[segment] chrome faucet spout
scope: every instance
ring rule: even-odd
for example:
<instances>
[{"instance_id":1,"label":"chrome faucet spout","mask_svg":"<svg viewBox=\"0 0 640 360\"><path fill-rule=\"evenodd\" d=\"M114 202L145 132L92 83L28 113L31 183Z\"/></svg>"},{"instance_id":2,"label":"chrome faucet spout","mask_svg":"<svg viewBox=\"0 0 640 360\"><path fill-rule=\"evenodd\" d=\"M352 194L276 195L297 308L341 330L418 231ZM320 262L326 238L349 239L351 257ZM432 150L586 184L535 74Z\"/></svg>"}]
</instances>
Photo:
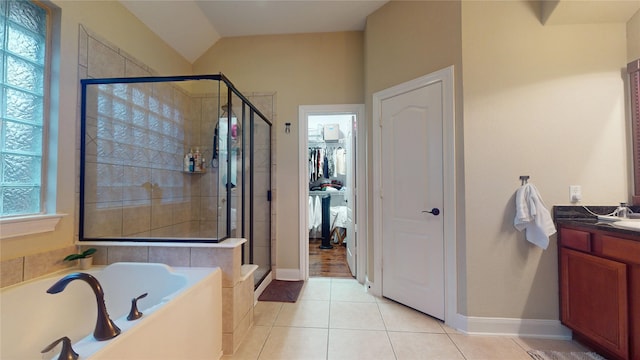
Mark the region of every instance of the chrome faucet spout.
<instances>
[{"instance_id":1,"label":"chrome faucet spout","mask_svg":"<svg viewBox=\"0 0 640 360\"><path fill-rule=\"evenodd\" d=\"M104 300L104 292L98 280L91 274L77 272L67 275L58 281L47 290L47 293L54 294L62 292L71 281L78 280L82 280L90 286L95 295L97 306L97 318L93 336L99 341L111 339L119 335L121 331L110 318L108 314Z\"/></svg>"}]
</instances>

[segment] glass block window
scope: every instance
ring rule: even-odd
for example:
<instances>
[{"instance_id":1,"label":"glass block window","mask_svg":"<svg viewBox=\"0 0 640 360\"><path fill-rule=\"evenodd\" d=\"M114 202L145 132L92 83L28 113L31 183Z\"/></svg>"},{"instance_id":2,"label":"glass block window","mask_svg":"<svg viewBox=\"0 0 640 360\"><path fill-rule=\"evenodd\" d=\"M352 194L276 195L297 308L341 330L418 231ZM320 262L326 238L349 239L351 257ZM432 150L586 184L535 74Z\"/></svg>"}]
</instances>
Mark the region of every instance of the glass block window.
<instances>
[{"instance_id":1,"label":"glass block window","mask_svg":"<svg viewBox=\"0 0 640 360\"><path fill-rule=\"evenodd\" d=\"M42 213L43 170L43 137L45 126L45 92L47 29L48 14L46 9L35 3L27 0L0 0L0 183L0 217Z\"/></svg>"}]
</instances>

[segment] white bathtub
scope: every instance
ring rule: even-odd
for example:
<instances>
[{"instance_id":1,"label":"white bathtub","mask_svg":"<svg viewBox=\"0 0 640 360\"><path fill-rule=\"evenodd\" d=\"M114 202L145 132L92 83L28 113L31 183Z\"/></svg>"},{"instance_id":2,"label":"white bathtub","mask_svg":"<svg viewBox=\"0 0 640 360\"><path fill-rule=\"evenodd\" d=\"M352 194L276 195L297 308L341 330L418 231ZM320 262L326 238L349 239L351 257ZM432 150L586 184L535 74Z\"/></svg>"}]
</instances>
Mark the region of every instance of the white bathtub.
<instances>
[{"instance_id":1,"label":"white bathtub","mask_svg":"<svg viewBox=\"0 0 640 360\"><path fill-rule=\"evenodd\" d=\"M47 294L46 290L65 275L79 270L70 271L8 287L0 291L0 360L57 358L61 345L44 355L39 352L56 339L66 336L71 339L73 349L84 359L219 359L222 355L222 327L221 272L219 268L172 268L163 264L143 263L117 263L104 267L95 267L85 272L95 276L101 284L105 294L105 303L110 317L121 330L121 335L106 341L96 341L92 336L96 321L97 307L93 291L84 281L76 280L69 283L65 290L57 294ZM143 314L142 318L131 322L126 319L131 306L131 299L147 292L148 296L138 301L138 308Z\"/></svg>"}]
</instances>

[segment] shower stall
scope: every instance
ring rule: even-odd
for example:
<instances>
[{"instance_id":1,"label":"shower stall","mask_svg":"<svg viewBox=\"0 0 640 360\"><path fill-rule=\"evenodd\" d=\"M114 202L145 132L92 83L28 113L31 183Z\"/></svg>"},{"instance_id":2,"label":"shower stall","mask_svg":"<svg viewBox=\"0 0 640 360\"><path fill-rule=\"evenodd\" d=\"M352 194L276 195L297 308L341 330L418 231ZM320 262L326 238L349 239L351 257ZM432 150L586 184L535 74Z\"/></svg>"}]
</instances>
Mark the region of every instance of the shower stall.
<instances>
[{"instance_id":1,"label":"shower stall","mask_svg":"<svg viewBox=\"0 0 640 360\"><path fill-rule=\"evenodd\" d=\"M259 109L222 74L188 76L81 79L81 132L79 241L174 242L206 243L222 241L227 238L247 238L243 253L243 262L258 265L256 283L260 282L271 268L271 121L264 115L273 109Z\"/></svg>"}]
</instances>

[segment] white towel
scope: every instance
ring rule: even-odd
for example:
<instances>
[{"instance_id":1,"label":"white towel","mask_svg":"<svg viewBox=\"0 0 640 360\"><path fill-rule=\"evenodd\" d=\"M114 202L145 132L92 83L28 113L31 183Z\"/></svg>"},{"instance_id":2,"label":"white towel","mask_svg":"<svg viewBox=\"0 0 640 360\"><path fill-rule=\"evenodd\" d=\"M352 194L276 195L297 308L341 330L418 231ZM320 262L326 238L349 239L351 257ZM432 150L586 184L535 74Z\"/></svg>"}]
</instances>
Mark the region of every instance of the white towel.
<instances>
[{"instance_id":1,"label":"white towel","mask_svg":"<svg viewBox=\"0 0 640 360\"><path fill-rule=\"evenodd\" d=\"M314 201L314 231L319 231L321 227L322 223L322 200L320 196L315 196Z\"/></svg>"},{"instance_id":2,"label":"white towel","mask_svg":"<svg viewBox=\"0 0 640 360\"><path fill-rule=\"evenodd\" d=\"M530 242L544 249L548 247L550 236L557 232L549 212L546 208L538 191L533 184L525 184L518 189L516 195L516 213L514 221L515 228L520 231L525 230L526 239Z\"/></svg>"}]
</instances>

